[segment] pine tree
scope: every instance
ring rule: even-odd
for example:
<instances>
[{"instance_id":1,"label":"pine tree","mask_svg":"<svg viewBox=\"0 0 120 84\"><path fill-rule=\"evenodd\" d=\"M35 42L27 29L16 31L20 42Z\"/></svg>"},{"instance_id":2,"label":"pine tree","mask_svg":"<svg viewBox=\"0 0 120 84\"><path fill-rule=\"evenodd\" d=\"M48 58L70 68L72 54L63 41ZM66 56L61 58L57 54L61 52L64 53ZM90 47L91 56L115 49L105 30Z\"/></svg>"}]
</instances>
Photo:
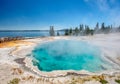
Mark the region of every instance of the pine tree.
<instances>
[{"instance_id":1,"label":"pine tree","mask_svg":"<svg viewBox=\"0 0 120 84\"><path fill-rule=\"evenodd\" d=\"M90 32L90 30L89 26L85 25L85 33L87 36Z\"/></svg>"},{"instance_id":2,"label":"pine tree","mask_svg":"<svg viewBox=\"0 0 120 84\"><path fill-rule=\"evenodd\" d=\"M60 36L59 32L57 30L57 36Z\"/></svg>"},{"instance_id":3,"label":"pine tree","mask_svg":"<svg viewBox=\"0 0 120 84\"><path fill-rule=\"evenodd\" d=\"M95 29L95 30L99 30L99 23L97 23Z\"/></svg>"},{"instance_id":4,"label":"pine tree","mask_svg":"<svg viewBox=\"0 0 120 84\"><path fill-rule=\"evenodd\" d=\"M91 36L92 35L94 34L94 30L92 28L90 31Z\"/></svg>"},{"instance_id":5,"label":"pine tree","mask_svg":"<svg viewBox=\"0 0 120 84\"><path fill-rule=\"evenodd\" d=\"M82 24L80 24L80 29L79 27L80 35L84 35L84 25Z\"/></svg>"},{"instance_id":6,"label":"pine tree","mask_svg":"<svg viewBox=\"0 0 120 84\"><path fill-rule=\"evenodd\" d=\"M81 24L79 30L82 31L83 31L83 26Z\"/></svg>"},{"instance_id":7,"label":"pine tree","mask_svg":"<svg viewBox=\"0 0 120 84\"><path fill-rule=\"evenodd\" d=\"M118 29L120 33L120 25L118 28Z\"/></svg>"},{"instance_id":8,"label":"pine tree","mask_svg":"<svg viewBox=\"0 0 120 84\"><path fill-rule=\"evenodd\" d=\"M102 23L101 28L104 32L105 29L105 25L106 24Z\"/></svg>"},{"instance_id":9,"label":"pine tree","mask_svg":"<svg viewBox=\"0 0 120 84\"><path fill-rule=\"evenodd\" d=\"M50 26L50 31L49 29L50 36L55 36L54 26Z\"/></svg>"},{"instance_id":10,"label":"pine tree","mask_svg":"<svg viewBox=\"0 0 120 84\"><path fill-rule=\"evenodd\" d=\"M109 24L105 29L105 33L109 33L111 29Z\"/></svg>"},{"instance_id":11,"label":"pine tree","mask_svg":"<svg viewBox=\"0 0 120 84\"><path fill-rule=\"evenodd\" d=\"M99 33L99 25L98 21L95 27L94 32L95 33Z\"/></svg>"},{"instance_id":12,"label":"pine tree","mask_svg":"<svg viewBox=\"0 0 120 84\"><path fill-rule=\"evenodd\" d=\"M78 35L79 31L78 27L76 27L75 30L75 35Z\"/></svg>"},{"instance_id":13,"label":"pine tree","mask_svg":"<svg viewBox=\"0 0 120 84\"><path fill-rule=\"evenodd\" d=\"M69 35L69 30L67 29L66 28L64 36L65 35Z\"/></svg>"},{"instance_id":14,"label":"pine tree","mask_svg":"<svg viewBox=\"0 0 120 84\"><path fill-rule=\"evenodd\" d=\"M73 31L72 32L72 28L70 28L69 33L71 35Z\"/></svg>"}]
</instances>

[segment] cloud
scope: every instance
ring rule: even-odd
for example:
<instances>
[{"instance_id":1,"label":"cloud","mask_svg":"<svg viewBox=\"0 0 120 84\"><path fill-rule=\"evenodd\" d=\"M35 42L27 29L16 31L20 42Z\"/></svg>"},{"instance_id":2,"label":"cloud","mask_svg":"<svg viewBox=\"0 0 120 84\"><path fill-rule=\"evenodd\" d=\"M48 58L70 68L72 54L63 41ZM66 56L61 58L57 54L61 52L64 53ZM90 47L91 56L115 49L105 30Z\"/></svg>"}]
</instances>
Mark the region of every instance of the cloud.
<instances>
[{"instance_id":1,"label":"cloud","mask_svg":"<svg viewBox=\"0 0 120 84\"><path fill-rule=\"evenodd\" d=\"M87 3L88 3L93 7L97 7L98 8L98 12L99 10L100 12L105 14L107 16L105 18L107 19L108 23L113 24L116 26L120 25L120 19L119 21L120 17L120 11L119 13L120 8L120 4L119 6L118 2L119 4L118 0L83 0Z\"/></svg>"},{"instance_id":2,"label":"cloud","mask_svg":"<svg viewBox=\"0 0 120 84\"><path fill-rule=\"evenodd\" d=\"M105 11L109 9L109 5L107 1L108 0L96 0L96 4L97 4L100 10Z\"/></svg>"},{"instance_id":3,"label":"cloud","mask_svg":"<svg viewBox=\"0 0 120 84\"><path fill-rule=\"evenodd\" d=\"M108 0L83 0L87 3L91 3L89 4L94 5L97 7L102 11L109 9L109 7ZM113 0L110 1L112 2Z\"/></svg>"},{"instance_id":4,"label":"cloud","mask_svg":"<svg viewBox=\"0 0 120 84\"><path fill-rule=\"evenodd\" d=\"M85 0L83 1L88 2L90 0Z\"/></svg>"},{"instance_id":5,"label":"cloud","mask_svg":"<svg viewBox=\"0 0 120 84\"><path fill-rule=\"evenodd\" d=\"M109 6L117 3L117 0L84 0L84 2L88 3L93 6L96 6L99 10L104 11L108 10L112 7Z\"/></svg>"},{"instance_id":6,"label":"cloud","mask_svg":"<svg viewBox=\"0 0 120 84\"><path fill-rule=\"evenodd\" d=\"M115 3L117 1L115 0L109 0L111 4L112 3Z\"/></svg>"},{"instance_id":7,"label":"cloud","mask_svg":"<svg viewBox=\"0 0 120 84\"><path fill-rule=\"evenodd\" d=\"M119 12L120 9L118 8L110 10L108 18L112 23L114 26L120 26L120 10Z\"/></svg>"}]
</instances>

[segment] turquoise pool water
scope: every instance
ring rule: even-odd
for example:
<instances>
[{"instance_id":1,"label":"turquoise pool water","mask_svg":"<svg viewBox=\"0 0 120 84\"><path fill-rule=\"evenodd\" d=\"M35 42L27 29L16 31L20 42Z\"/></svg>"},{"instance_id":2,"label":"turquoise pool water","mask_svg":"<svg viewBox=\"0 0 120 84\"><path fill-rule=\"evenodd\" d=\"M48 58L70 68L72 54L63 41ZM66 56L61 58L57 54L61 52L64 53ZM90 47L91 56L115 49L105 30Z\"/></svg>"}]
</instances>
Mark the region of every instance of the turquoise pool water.
<instances>
[{"instance_id":1,"label":"turquoise pool water","mask_svg":"<svg viewBox=\"0 0 120 84\"><path fill-rule=\"evenodd\" d=\"M104 69L101 66L104 62L102 58L101 57L101 53L99 48L93 45L91 45L88 43L83 41L69 40L58 40L56 41L55 41L44 43L38 46L34 49L32 53L33 56L37 61L38 62L33 65L37 65L40 70L43 71L48 71L46 72L57 70L87 70L93 72L100 71Z\"/></svg>"}]
</instances>

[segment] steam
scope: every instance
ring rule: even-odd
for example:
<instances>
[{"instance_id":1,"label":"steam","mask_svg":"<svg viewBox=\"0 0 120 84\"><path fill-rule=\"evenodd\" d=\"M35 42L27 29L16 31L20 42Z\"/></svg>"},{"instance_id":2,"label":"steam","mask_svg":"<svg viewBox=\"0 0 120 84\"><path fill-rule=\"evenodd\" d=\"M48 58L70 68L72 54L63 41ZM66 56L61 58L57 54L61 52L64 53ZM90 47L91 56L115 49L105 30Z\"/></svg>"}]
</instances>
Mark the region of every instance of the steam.
<instances>
[{"instance_id":1,"label":"steam","mask_svg":"<svg viewBox=\"0 0 120 84\"><path fill-rule=\"evenodd\" d=\"M92 45L87 43L88 42L81 41L67 40L58 40L53 42L47 43L46 43L42 45L41 46L38 50L41 49L47 49L47 53L52 56L62 56L64 54L70 54L75 56L83 54L89 54L95 56L101 55L100 54L100 52L98 51L100 51L98 47Z\"/></svg>"},{"instance_id":2,"label":"steam","mask_svg":"<svg viewBox=\"0 0 120 84\"><path fill-rule=\"evenodd\" d=\"M73 39L71 40L58 40L51 42L49 42L42 44L39 46L33 51L36 59L39 61L37 65L40 70L45 71L62 70L71 70L69 69L78 70L87 70L93 72L99 71L103 70L104 65L108 66L108 63L103 62L101 55L101 52L99 48L84 41L73 40ZM92 64L96 64L97 65L92 65Z\"/></svg>"}]
</instances>

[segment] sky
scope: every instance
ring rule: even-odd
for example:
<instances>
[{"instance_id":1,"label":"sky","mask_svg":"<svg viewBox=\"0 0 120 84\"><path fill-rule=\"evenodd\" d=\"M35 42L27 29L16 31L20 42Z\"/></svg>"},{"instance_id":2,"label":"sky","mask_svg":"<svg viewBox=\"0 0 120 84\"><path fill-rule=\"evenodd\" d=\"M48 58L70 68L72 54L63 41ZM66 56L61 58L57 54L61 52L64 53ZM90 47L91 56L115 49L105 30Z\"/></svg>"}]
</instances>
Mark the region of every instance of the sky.
<instances>
[{"instance_id":1,"label":"sky","mask_svg":"<svg viewBox=\"0 0 120 84\"><path fill-rule=\"evenodd\" d=\"M117 26L120 25L120 0L0 0L0 30L40 30L49 29L50 26L54 26L55 29L61 29L79 26L81 24L86 24L90 26L93 29L98 21L100 24L105 21L105 25L112 24L113 26Z\"/></svg>"}]
</instances>

